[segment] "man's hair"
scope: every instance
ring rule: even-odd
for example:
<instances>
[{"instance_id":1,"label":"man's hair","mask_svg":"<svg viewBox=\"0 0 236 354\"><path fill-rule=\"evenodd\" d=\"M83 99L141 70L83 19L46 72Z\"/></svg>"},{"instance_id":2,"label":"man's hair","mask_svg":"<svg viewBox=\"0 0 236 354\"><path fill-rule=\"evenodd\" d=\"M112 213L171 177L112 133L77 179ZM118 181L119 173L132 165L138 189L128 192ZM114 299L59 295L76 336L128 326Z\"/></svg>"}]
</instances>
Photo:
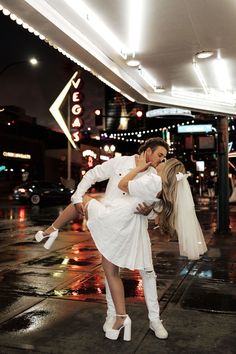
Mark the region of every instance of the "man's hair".
<instances>
[{"instance_id":1,"label":"man's hair","mask_svg":"<svg viewBox=\"0 0 236 354\"><path fill-rule=\"evenodd\" d=\"M159 137L154 137L156 138L151 138L147 140L139 147L138 152L140 154L145 151L148 149L146 148L151 148L152 151L156 150L158 146L160 146L164 147L167 151L168 153L169 149L169 146L166 141Z\"/></svg>"}]
</instances>

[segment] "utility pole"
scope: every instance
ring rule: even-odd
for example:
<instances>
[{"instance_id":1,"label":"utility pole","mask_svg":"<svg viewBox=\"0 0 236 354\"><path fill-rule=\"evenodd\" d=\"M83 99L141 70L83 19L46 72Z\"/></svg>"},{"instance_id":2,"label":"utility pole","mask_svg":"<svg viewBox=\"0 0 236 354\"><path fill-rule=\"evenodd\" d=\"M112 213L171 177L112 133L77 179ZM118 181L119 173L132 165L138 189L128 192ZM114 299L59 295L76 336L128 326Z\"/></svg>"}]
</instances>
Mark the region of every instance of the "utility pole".
<instances>
[{"instance_id":1,"label":"utility pole","mask_svg":"<svg viewBox=\"0 0 236 354\"><path fill-rule=\"evenodd\" d=\"M217 123L218 143L218 188L217 211L217 228L216 233L221 234L225 234L230 232L229 223L230 223L229 216L229 180L228 173L229 175L228 158L228 117L224 116L225 117L218 117Z\"/></svg>"}]
</instances>

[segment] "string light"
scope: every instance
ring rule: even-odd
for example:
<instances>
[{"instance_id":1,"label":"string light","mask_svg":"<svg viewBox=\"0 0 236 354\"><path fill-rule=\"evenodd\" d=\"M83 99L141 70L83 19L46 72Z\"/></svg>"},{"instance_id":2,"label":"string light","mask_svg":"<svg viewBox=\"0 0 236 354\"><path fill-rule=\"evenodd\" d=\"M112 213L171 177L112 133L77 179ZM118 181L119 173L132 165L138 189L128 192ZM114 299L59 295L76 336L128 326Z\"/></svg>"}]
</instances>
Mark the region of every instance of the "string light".
<instances>
[{"instance_id":1,"label":"string light","mask_svg":"<svg viewBox=\"0 0 236 354\"><path fill-rule=\"evenodd\" d=\"M179 122L178 124L170 126L160 128L143 130L141 131L133 131L121 133L122 132L117 133L113 133L107 134L106 132L101 134L101 137L113 139L117 139L121 137L124 137L132 135L136 135L138 137L143 137L141 136L146 135L144 136L155 133L164 131L168 131L175 128L180 125ZM182 125L186 124L183 121ZM189 124L189 122L186 123Z\"/></svg>"},{"instance_id":2,"label":"string light","mask_svg":"<svg viewBox=\"0 0 236 354\"><path fill-rule=\"evenodd\" d=\"M147 136L148 135L153 135L153 133L163 132L162 133L162 135L167 138L170 144L174 143L169 140L170 138L170 132L173 128L173 130L179 126L187 124L191 124L190 123L189 121L185 122L182 122L168 126L159 128L143 130L141 131L133 131L127 132L121 133L123 132L111 133L109 134L105 132L101 134L101 137L117 140L120 140L128 142L143 143L145 140L141 139L144 135L146 140ZM230 130L228 131L235 130L235 126L233 125L228 128ZM170 148L170 153L173 153L174 148ZM229 117L229 119L234 121L234 117ZM133 138L125 138L129 136L131 136L130 135L135 137ZM191 123L195 123L195 120L192 120Z\"/></svg>"}]
</instances>

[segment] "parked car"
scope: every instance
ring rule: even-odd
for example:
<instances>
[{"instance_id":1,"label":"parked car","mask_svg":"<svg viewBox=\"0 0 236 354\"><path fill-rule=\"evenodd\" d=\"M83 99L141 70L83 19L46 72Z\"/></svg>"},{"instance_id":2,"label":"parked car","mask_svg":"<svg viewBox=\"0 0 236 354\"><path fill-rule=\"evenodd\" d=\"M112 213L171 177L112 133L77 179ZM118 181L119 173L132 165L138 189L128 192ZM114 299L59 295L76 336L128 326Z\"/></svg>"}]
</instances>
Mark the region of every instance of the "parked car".
<instances>
[{"instance_id":1,"label":"parked car","mask_svg":"<svg viewBox=\"0 0 236 354\"><path fill-rule=\"evenodd\" d=\"M66 202L66 203L70 201L70 198L74 191L70 189L66 188L60 183L53 183L42 181L32 181L30 182L26 182L14 188L13 193L13 199L17 201L28 202L34 205L37 205L44 202L57 203Z\"/></svg>"}]
</instances>

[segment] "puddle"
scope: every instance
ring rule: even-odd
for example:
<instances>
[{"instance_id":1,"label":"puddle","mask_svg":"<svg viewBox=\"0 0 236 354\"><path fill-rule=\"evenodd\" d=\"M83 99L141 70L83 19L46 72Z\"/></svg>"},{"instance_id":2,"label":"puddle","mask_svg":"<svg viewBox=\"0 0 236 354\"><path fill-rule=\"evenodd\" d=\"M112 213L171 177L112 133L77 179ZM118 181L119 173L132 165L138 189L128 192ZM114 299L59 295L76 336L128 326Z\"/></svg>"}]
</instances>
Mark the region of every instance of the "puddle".
<instances>
[{"instance_id":1,"label":"puddle","mask_svg":"<svg viewBox=\"0 0 236 354\"><path fill-rule=\"evenodd\" d=\"M52 256L42 259L38 259L29 261L24 264L26 264L31 266L34 265L41 265L46 267L51 266L57 265L64 266L70 265L73 266L88 266L92 264L92 260L91 262L84 260L74 260L76 259L65 257Z\"/></svg>"},{"instance_id":2,"label":"puddle","mask_svg":"<svg viewBox=\"0 0 236 354\"><path fill-rule=\"evenodd\" d=\"M35 243L37 242L30 241L26 242L18 242L10 245L13 246L29 246L37 244Z\"/></svg>"},{"instance_id":3,"label":"puddle","mask_svg":"<svg viewBox=\"0 0 236 354\"><path fill-rule=\"evenodd\" d=\"M222 283L215 281L201 281L196 281L187 291L182 300L181 304L183 308L194 309L210 312L229 313L236 314L236 288L234 284L230 284Z\"/></svg>"},{"instance_id":4,"label":"puddle","mask_svg":"<svg viewBox=\"0 0 236 354\"><path fill-rule=\"evenodd\" d=\"M47 311L40 310L42 311L34 311L25 313L14 318L8 321L0 326L0 330L10 332L21 331L25 331L41 326L42 317L43 318L45 317L50 313Z\"/></svg>"},{"instance_id":5,"label":"puddle","mask_svg":"<svg viewBox=\"0 0 236 354\"><path fill-rule=\"evenodd\" d=\"M105 294L104 277L100 275L96 275L85 281L81 281L79 280L75 282L70 284L67 288L61 289L55 289L47 293L47 296L57 296L61 297L66 296L70 296L93 295L98 295ZM125 292L125 297L128 298L144 298L142 283L142 279L134 279L130 278L122 278L124 286ZM159 287L161 284L161 282L158 282Z\"/></svg>"}]
</instances>

